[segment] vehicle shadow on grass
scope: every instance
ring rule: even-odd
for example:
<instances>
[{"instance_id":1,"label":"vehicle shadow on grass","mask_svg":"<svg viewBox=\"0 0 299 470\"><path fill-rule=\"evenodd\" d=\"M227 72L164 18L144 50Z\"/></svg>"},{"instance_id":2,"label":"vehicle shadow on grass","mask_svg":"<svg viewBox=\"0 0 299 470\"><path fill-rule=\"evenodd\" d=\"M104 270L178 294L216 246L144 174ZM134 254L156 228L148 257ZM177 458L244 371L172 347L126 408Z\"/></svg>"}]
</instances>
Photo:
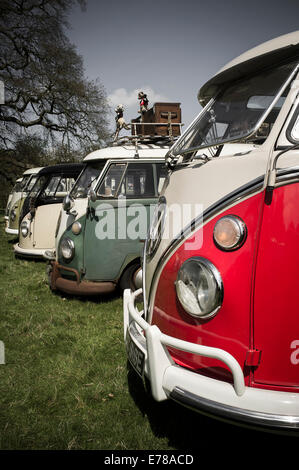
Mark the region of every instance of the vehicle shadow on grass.
<instances>
[{"instance_id":1,"label":"vehicle shadow on grass","mask_svg":"<svg viewBox=\"0 0 299 470\"><path fill-rule=\"evenodd\" d=\"M23 261L29 261L32 263L45 263L45 259L42 257L38 257L22 255L17 254L13 249L13 246L17 244L19 240L17 236L16 238L10 239L7 240L8 245L11 245L12 247L13 255L16 260Z\"/></svg>"},{"instance_id":2,"label":"vehicle shadow on grass","mask_svg":"<svg viewBox=\"0 0 299 470\"><path fill-rule=\"evenodd\" d=\"M13 237L15 238L7 238L6 242L11 245L13 245L19 242L17 241L19 240L18 237Z\"/></svg>"},{"instance_id":3,"label":"vehicle shadow on grass","mask_svg":"<svg viewBox=\"0 0 299 470\"><path fill-rule=\"evenodd\" d=\"M158 438L167 438L170 448L193 452L196 456L212 450L211 458L216 457L222 446L231 458L239 445L248 450L250 449L255 451L259 449L264 453L272 453L277 448L289 451L291 453L295 453L299 442L299 431L283 434L279 432L264 431L254 428L232 424L223 420L213 418L186 408L170 400L158 403L152 397L148 388L128 364L128 383L130 394L143 416L148 418L153 434Z\"/></svg>"},{"instance_id":4,"label":"vehicle shadow on grass","mask_svg":"<svg viewBox=\"0 0 299 470\"><path fill-rule=\"evenodd\" d=\"M29 261L32 265L36 263L38 264L45 263L45 259L41 257L37 258L39 257L22 256L15 253L14 252L14 256L16 260L23 261Z\"/></svg>"},{"instance_id":5,"label":"vehicle shadow on grass","mask_svg":"<svg viewBox=\"0 0 299 470\"><path fill-rule=\"evenodd\" d=\"M110 293L105 294L91 295L83 295L79 296L66 293L63 292L58 290L52 290L52 294L57 296L63 298L70 300L78 300L81 302L90 302L98 304L111 302L122 297L122 294L117 290L114 291Z\"/></svg>"}]
</instances>

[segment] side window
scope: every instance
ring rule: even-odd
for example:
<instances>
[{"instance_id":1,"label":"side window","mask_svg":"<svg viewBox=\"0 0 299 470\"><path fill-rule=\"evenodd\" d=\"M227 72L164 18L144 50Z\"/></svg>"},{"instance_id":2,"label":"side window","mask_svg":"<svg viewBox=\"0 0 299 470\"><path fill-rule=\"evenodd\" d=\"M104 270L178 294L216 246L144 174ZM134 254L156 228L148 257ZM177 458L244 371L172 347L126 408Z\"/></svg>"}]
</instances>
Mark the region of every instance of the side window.
<instances>
[{"instance_id":1,"label":"side window","mask_svg":"<svg viewBox=\"0 0 299 470\"><path fill-rule=\"evenodd\" d=\"M45 184L46 182L46 176L42 176L38 178L34 185L29 194L29 196L33 198L36 197L41 190Z\"/></svg>"},{"instance_id":2,"label":"side window","mask_svg":"<svg viewBox=\"0 0 299 470\"><path fill-rule=\"evenodd\" d=\"M124 173L126 168L126 164L118 163L110 165L104 178L98 190L97 191L97 195L102 198L112 198L116 196L119 186L123 178Z\"/></svg>"},{"instance_id":3,"label":"side window","mask_svg":"<svg viewBox=\"0 0 299 470\"><path fill-rule=\"evenodd\" d=\"M67 185L67 179L65 178L61 178L61 179L57 187L56 192L57 194L57 192L62 193L66 193Z\"/></svg>"},{"instance_id":4,"label":"side window","mask_svg":"<svg viewBox=\"0 0 299 470\"><path fill-rule=\"evenodd\" d=\"M47 185L44 189L41 195L41 197L46 197L44 196L52 197L54 196L56 191L60 189L57 188L60 186L61 177L59 176L52 176Z\"/></svg>"},{"instance_id":5,"label":"side window","mask_svg":"<svg viewBox=\"0 0 299 470\"><path fill-rule=\"evenodd\" d=\"M158 195L160 195L166 178L167 176L167 170L164 163L160 163L162 164L156 164L157 178L157 187Z\"/></svg>"},{"instance_id":6,"label":"side window","mask_svg":"<svg viewBox=\"0 0 299 470\"><path fill-rule=\"evenodd\" d=\"M72 177L65 177L61 179L57 187L55 197L63 197L70 191L73 186L75 182L75 179Z\"/></svg>"},{"instance_id":7,"label":"side window","mask_svg":"<svg viewBox=\"0 0 299 470\"><path fill-rule=\"evenodd\" d=\"M67 192L71 191L71 190L73 187L76 181L77 180L73 177L68 177L70 178L66 178L66 188Z\"/></svg>"},{"instance_id":8,"label":"side window","mask_svg":"<svg viewBox=\"0 0 299 470\"><path fill-rule=\"evenodd\" d=\"M149 163L129 163L127 170L123 179L119 193L119 195L123 196L127 198L146 198L155 197L155 190L153 172L153 164Z\"/></svg>"},{"instance_id":9,"label":"side window","mask_svg":"<svg viewBox=\"0 0 299 470\"><path fill-rule=\"evenodd\" d=\"M55 175L50 178L43 190L40 196L42 198L62 198L67 194L68 190L68 188L73 180L73 178L63 177L60 176L62 175Z\"/></svg>"}]
</instances>

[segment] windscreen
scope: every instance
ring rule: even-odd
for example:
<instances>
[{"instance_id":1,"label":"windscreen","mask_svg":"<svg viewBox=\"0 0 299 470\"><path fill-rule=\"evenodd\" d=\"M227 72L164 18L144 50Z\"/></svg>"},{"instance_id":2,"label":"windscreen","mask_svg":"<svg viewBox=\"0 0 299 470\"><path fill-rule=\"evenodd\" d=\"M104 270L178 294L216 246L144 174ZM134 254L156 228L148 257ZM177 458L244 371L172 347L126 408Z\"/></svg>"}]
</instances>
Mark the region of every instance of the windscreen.
<instances>
[{"instance_id":1,"label":"windscreen","mask_svg":"<svg viewBox=\"0 0 299 470\"><path fill-rule=\"evenodd\" d=\"M18 181L20 182L16 182L11 192L11 193L16 192L22 192L22 186L23 188L22 181Z\"/></svg>"},{"instance_id":2,"label":"windscreen","mask_svg":"<svg viewBox=\"0 0 299 470\"><path fill-rule=\"evenodd\" d=\"M34 179L34 183L32 187L30 184L31 188L31 189L28 188L28 197L34 198L38 195L40 191L43 187L47 180L47 177L45 176L36 176Z\"/></svg>"},{"instance_id":3,"label":"windscreen","mask_svg":"<svg viewBox=\"0 0 299 470\"><path fill-rule=\"evenodd\" d=\"M270 131L288 92L287 80L294 70L297 64L292 63L283 65L274 69L261 72L248 78L237 81L219 91L217 95L206 107L194 123L171 150L172 155L184 154L207 147L215 147L231 141L241 141L258 131L259 127L265 119L268 131ZM268 134L263 126L263 131L255 139L262 141Z\"/></svg>"},{"instance_id":4,"label":"windscreen","mask_svg":"<svg viewBox=\"0 0 299 470\"><path fill-rule=\"evenodd\" d=\"M22 212L22 218L32 209L42 205L51 204L62 203L63 199L72 188L76 179L76 175L70 175L66 176L62 174L47 174L36 176L34 185L28 193L23 205Z\"/></svg>"},{"instance_id":5,"label":"windscreen","mask_svg":"<svg viewBox=\"0 0 299 470\"><path fill-rule=\"evenodd\" d=\"M86 198L88 193L89 188L95 183L101 172L105 166L106 160L101 160L100 162L88 163L81 173L74 186L70 194L73 199L82 198Z\"/></svg>"},{"instance_id":6,"label":"windscreen","mask_svg":"<svg viewBox=\"0 0 299 470\"><path fill-rule=\"evenodd\" d=\"M38 177L38 175L34 175L29 179L28 183L24 189L24 192L25 190L28 194L31 191L34 186L36 181L37 181Z\"/></svg>"},{"instance_id":7,"label":"windscreen","mask_svg":"<svg viewBox=\"0 0 299 470\"><path fill-rule=\"evenodd\" d=\"M29 180L31 176L32 175L25 175L22 180L21 183L21 191L27 190L26 189L26 185L27 185Z\"/></svg>"}]
</instances>

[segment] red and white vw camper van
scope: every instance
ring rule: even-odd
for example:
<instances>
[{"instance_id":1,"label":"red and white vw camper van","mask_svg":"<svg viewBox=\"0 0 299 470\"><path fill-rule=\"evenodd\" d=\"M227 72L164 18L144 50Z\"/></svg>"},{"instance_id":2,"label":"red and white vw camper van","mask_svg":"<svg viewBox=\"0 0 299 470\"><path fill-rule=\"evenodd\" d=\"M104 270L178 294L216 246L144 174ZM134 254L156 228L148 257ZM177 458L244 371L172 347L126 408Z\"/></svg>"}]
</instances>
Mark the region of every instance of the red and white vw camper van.
<instances>
[{"instance_id":1,"label":"red and white vw camper van","mask_svg":"<svg viewBox=\"0 0 299 470\"><path fill-rule=\"evenodd\" d=\"M276 428L299 428L299 210L299 31L269 41L245 53L225 66L200 89L198 97L204 109L166 155L169 174L145 244L143 259L143 289L133 292L126 290L124 294L124 332L129 360L140 375L148 376L154 398L159 401L169 398L194 409L232 420ZM138 310L136 300L143 291L143 310Z\"/></svg>"}]
</instances>

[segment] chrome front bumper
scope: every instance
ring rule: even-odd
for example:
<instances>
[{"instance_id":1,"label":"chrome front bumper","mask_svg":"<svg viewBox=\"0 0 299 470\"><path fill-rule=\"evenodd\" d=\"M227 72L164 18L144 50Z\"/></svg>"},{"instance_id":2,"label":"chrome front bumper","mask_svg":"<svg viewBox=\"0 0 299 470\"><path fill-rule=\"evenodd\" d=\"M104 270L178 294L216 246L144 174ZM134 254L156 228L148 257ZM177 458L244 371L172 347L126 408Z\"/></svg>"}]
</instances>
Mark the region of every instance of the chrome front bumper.
<instances>
[{"instance_id":1,"label":"chrome front bumper","mask_svg":"<svg viewBox=\"0 0 299 470\"><path fill-rule=\"evenodd\" d=\"M29 249L25 249L20 247L19 244L15 244L13 248L14 248L14 253L19 256L25 257L36 258L43 258L46 249L33 249L35 248Z\"/></svg>"},{"instance_id":2,"label":"chrome front bumper","mask_svg":"<svg viewBox=\"0 0 299 470\"><path fill-rule=\"evenodd\" d=\"M116 284L111 281L97 281L99 282L92 281L88 281L80 280L80 274L77 269L66 267L68 266L61 265L56 261L50 261L52 266L50 280L51 289L61 291L71 295L98 295L107 294L113 292L116 288ZM72 273L76 278L76 280L72 280L62 277L60 271L66 271Z\"/></svg>"},{"instance_id":3,"label":"chrome front bumper","mask_svg":"<svg viewBox=\"0 0 299 470\"><path fill-rule=\"evenodd\" d=\"M243 371L236 359L224 350L191 343L163 334L156 325L150 325L143 317L143 311L139 312L135 305L136 299L143 291L139 289L133 293L129 290L125 290L123 298L124 324L124 336L127 346L134 344L137 352L135 355L150 382L153 396L158 402L169 398L194 409L233 420L277 428L299 429L299 394L254 388L245 386ZM177 365L172 359L166 347L173 348L207 357L219 359L227 365L233 375L233 384L227 383L204 376ZM138 358L138 350L142 361Z\"/></svg>"},{"instance_id":4,"label":"chrome front bumper","mask_svg":"<svg viewBox=\"0 0 299 470\"><path fill-rule=\"evenodd\" d=\"M19 230L17 229L12 229L7 226L5 229L5 232L10 235L17 235L19 234Z\"/></svg>"}]
</instances>

